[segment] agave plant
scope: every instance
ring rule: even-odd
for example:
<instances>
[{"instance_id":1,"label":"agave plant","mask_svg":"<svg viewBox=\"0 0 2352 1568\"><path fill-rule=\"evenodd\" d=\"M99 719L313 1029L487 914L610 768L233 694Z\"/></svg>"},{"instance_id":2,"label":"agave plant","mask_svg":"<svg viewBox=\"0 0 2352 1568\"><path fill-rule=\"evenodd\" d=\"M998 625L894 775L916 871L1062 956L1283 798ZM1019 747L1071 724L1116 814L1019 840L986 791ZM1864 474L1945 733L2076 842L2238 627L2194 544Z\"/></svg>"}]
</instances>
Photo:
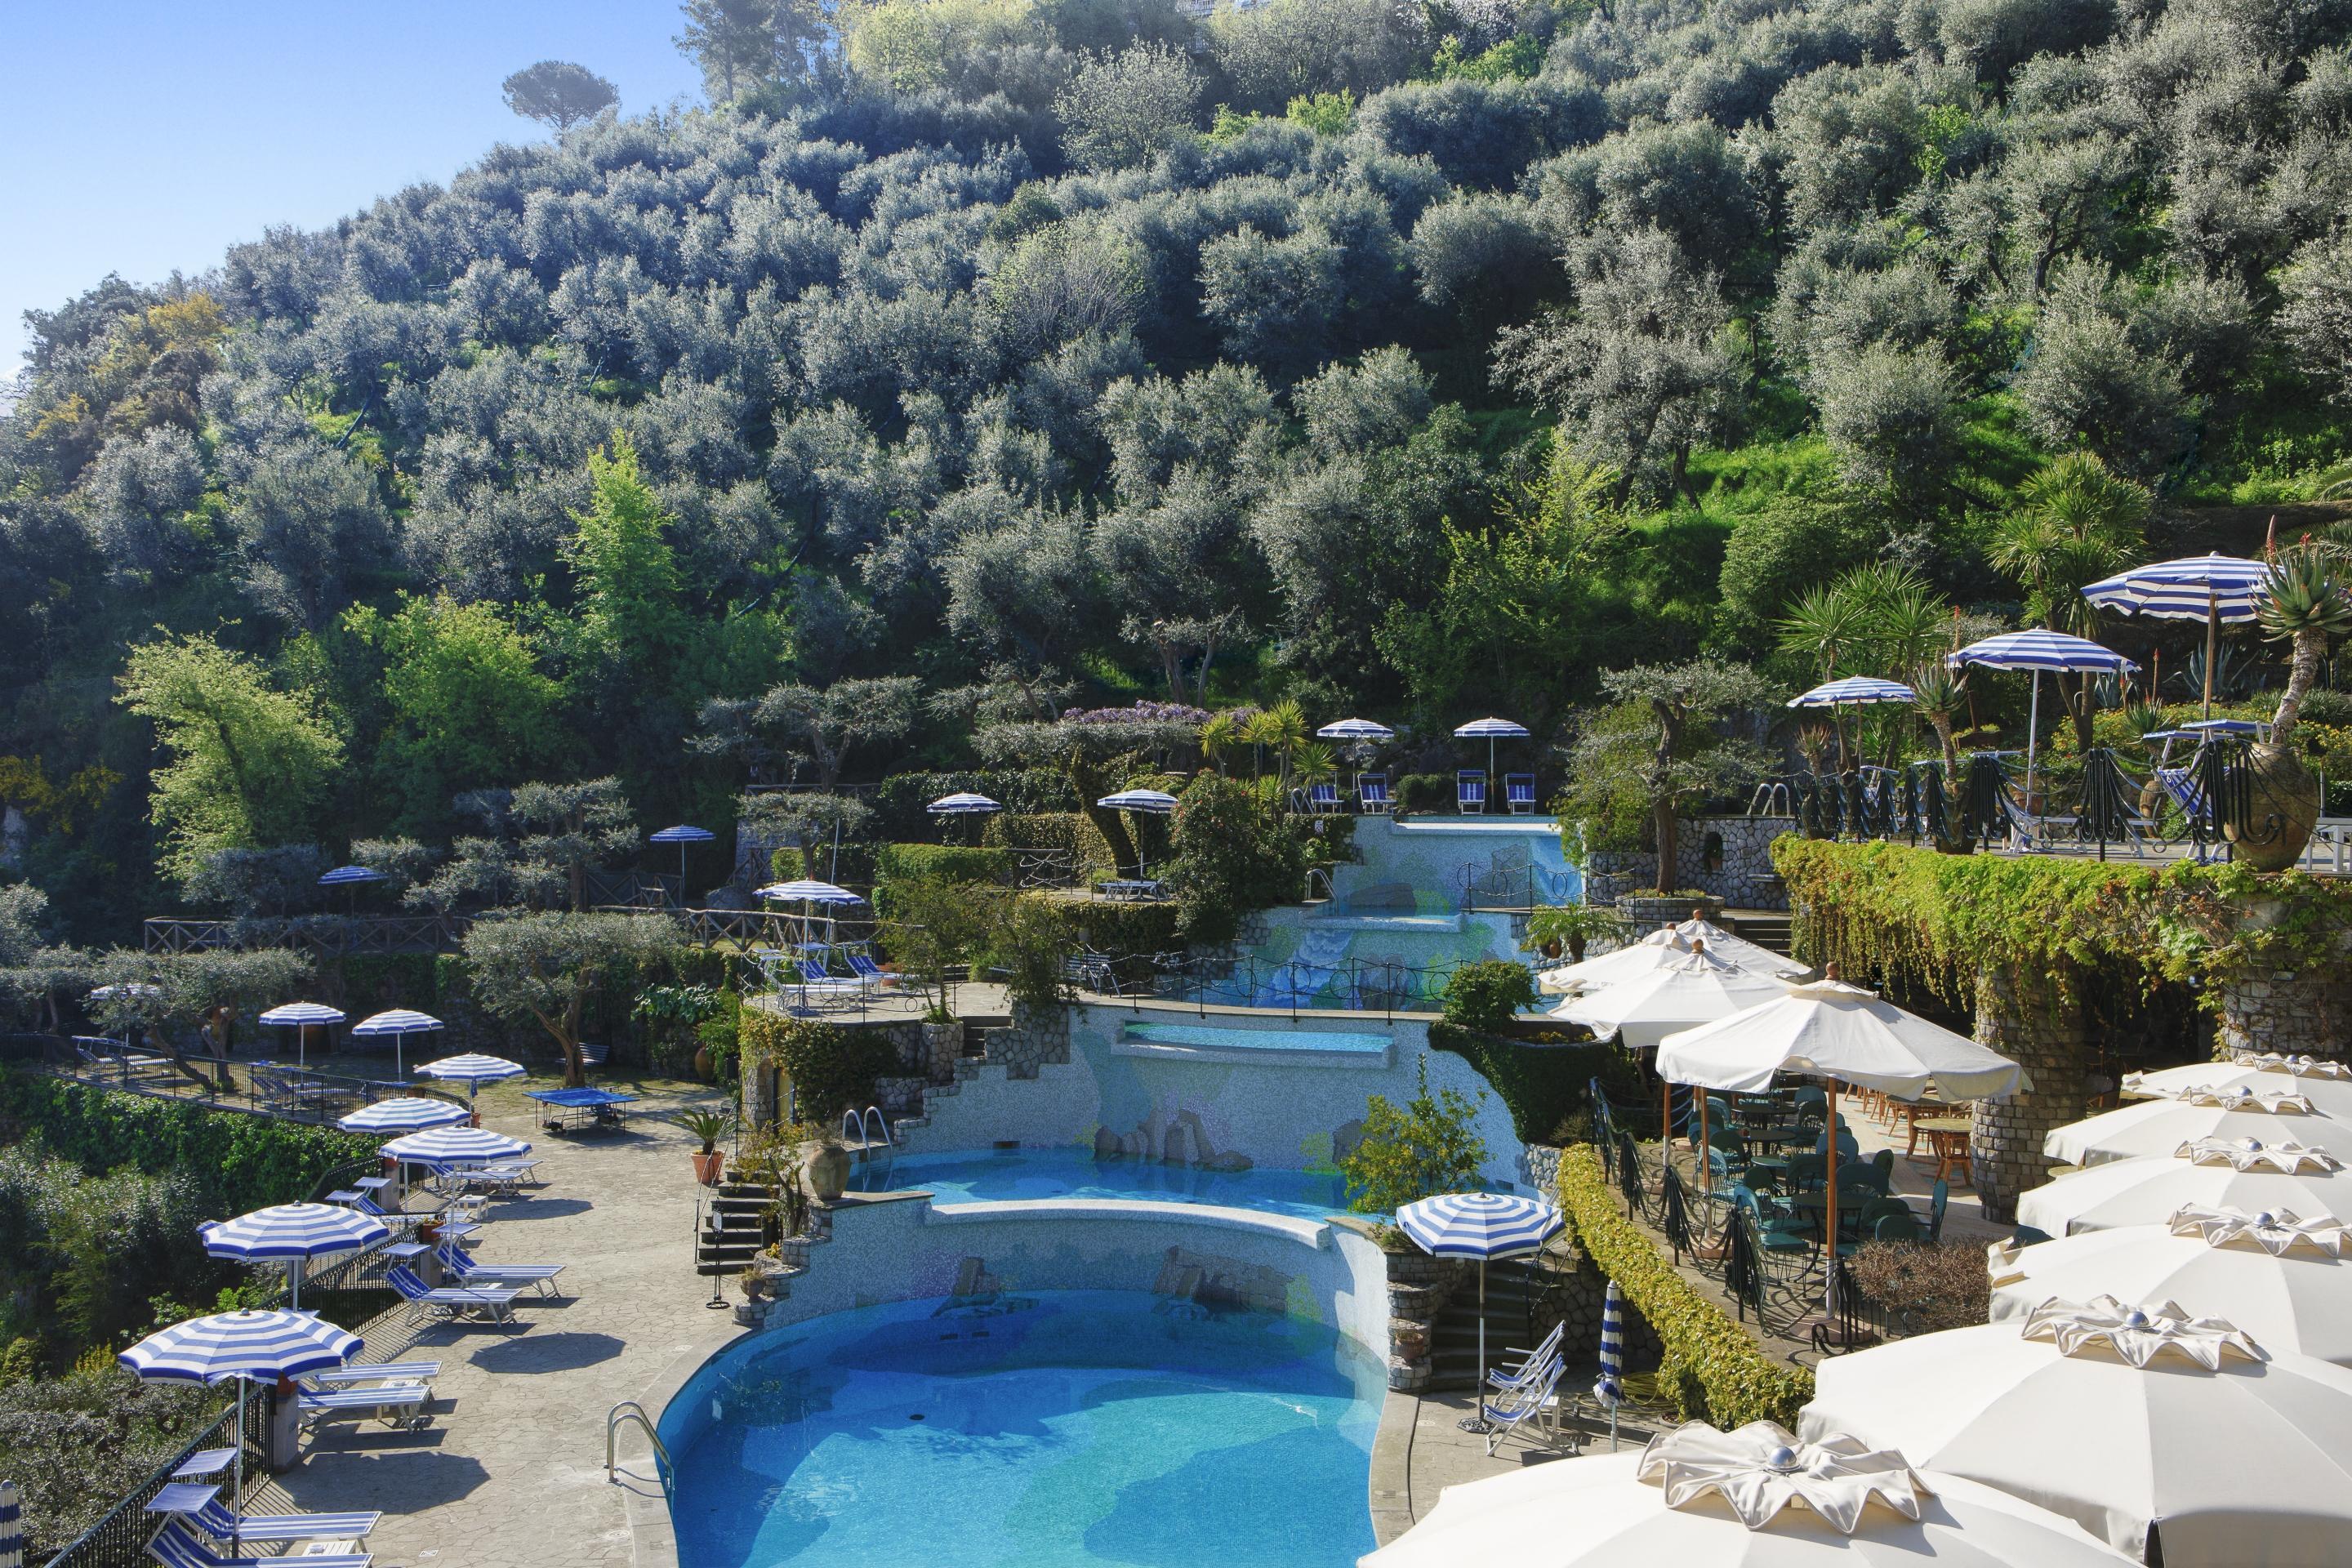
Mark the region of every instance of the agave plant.
<instances>
[{"instance_id":1,"label":"agave plant","mask_svg":"<svg viewBox=\"0 0 2352 1568\"><path fill-rule=\"evenodd\" d=\"M2331 639L2352 628L2352 574L2342 558L2320 545L2305 542L2280 552L2273 560L2265 581L2267 598L2258 608L2258 618L2267 638L2290 644L2289 680L2272 721L2272 744L2284 748L2299 716L2304 700L2316 681Z\"/></svg>"}]
</instances>

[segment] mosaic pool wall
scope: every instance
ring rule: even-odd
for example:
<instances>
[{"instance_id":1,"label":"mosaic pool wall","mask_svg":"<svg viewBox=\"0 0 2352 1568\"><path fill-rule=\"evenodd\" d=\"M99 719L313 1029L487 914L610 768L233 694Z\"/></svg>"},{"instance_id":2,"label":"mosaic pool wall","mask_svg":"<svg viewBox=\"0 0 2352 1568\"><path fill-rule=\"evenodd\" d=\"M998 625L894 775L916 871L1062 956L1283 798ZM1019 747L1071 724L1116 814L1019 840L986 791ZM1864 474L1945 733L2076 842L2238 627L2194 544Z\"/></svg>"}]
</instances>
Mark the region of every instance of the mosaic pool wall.
<instances>
[{"instance_id":1,"label":"mosaic pool wall","mask_svg":"<svg viewBox=\"0 0 2352 1568\"><path fill-rule=\"evenodd\" d=\"M1430 1089L1454 1089L1470 1101L1489 1157L1482 1175L1496 1184L1520 1180L1523 1151L1503 1102L1471 1065L1459 1056L1428 1049L1426 1023L1327 1014L1299 1020L1103 1005L1073 1005L1067 1061L1042 1063L1033 1079L1013 1079L993 1067L929 1100L928 1124L907 1130L908 1151L984 1149L1001 1141L1207 1165L1314 1169L1327 1167L1358 1138L1370 1095L1401 1104L1419 1093L1419 1063L1426 1058ZM1387 1049L1366 1048L1384 1037Z\"/></svg>"}]
</instances>

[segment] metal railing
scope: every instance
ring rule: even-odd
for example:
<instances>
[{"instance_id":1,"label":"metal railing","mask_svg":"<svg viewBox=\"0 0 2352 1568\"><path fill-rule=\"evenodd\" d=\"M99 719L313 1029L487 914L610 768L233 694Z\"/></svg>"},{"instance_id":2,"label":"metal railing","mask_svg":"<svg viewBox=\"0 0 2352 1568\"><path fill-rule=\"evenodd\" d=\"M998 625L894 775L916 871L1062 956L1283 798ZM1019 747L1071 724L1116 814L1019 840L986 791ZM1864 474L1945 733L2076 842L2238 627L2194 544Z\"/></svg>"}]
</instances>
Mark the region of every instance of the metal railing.
<instances>
[{"instance_id":1,"label":"metal railing","mask_svg":"<svg viewBox=\"0 0 2352 1568\"><path fill-rule=\"evenodd\" d=\"M266 1450L268 1398L250 1398L245 1402L246 1420L240 1435L236 1430L237 1405L231 1403L181 1449L125 1496L114 1507L47 1561L47 1568L152 1568L145 1549L157 1523L145 1510L147 1503L173 1479L173 1472L204 1449L244 1444L256 1454ZM264 1479L267 1469L249 1454L245 1472L248 1494ZM223 1498L233 1506L242 1506L243 1498Z\"/></svg>"},{"instance_id":2,"label":"metal railing","mask_svg":"<svg viewBox=\"0 0 2352 1568\"><path fill-rule=\"evenodd\" d=\"M668 1452L651 1418L638 1401L633 1399L621 1402L608 1411L605 1432L605 1458L608 1484L616 1479L615 1439L620 1427L633 1422L644 1430L656 1458L657 1473L666 1499L674 1502L674 1468Z\"/></svg>"}]
</instances>

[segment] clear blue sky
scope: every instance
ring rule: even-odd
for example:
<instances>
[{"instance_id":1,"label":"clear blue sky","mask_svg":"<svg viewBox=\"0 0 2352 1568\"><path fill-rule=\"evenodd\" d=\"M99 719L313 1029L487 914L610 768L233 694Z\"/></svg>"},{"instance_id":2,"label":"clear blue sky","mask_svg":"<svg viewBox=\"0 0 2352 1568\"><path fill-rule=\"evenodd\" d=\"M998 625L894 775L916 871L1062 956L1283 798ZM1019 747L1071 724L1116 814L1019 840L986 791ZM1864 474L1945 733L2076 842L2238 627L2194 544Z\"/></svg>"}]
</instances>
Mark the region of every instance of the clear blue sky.
<instances>
[{"instance_id":1,"label":"clear blue sky","mask_svg":"<svg viewBox=\"0 0 2352 1568\"><path fill-rule=\"evenodd\" d=\"M138 283L215 266L227 246L282 222L315 228L416 181L443 182L496 142L541 138L544 129L505 110L499 85L509 72L545 58L575 60L616 83L625 114L700 96L698 76L670 43L680 24L673 0L411 0L363 5L346 0L230 0L212 5L150 0L0 0L0 383L15 377L26 341L20 316L26 308L53 308L113 270Z\"/></svg>"}]
</instances>

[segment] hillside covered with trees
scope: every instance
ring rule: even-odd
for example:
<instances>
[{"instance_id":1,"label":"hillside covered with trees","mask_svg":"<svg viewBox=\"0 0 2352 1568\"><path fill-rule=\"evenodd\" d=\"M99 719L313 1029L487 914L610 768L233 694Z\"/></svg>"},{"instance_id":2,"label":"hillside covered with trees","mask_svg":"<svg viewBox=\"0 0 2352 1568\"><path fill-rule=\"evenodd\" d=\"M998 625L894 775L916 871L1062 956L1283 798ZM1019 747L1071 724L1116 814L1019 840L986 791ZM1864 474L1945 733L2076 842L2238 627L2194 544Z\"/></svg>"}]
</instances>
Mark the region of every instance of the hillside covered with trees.
<instances>
[{"instance_id":1,"label":"hillside covered with trees","mask_svg":"<svg viewBox=\"0 0 2352 1568\"><path fill-rule=\"evenodd\" d=\"M2068 617L2079 582L2218 521L2253 546L2269 509L2326 500L2352 446L2352 0L1272 1L1198 18L1167 0L883 0L831 10L776 0L690 0L680 26L709 81L708 106L616 117L597 79L551 61L509 82L509 102L561 129L313 233L277 229L158 288L110 279L45 313L0 437L0 794L18 819L5 852L75 940L120 939L144 905L215 895L219 850L499 834L508 801L468 793L614 774L635 820L595 826L614 852L660 822L726 822L747 778L835 785L974 761L976 733L1139 700L1410 721L1427 736L1489 710L1590 747L1608 672L1712 657L1800 682L1936 643L1954 607L1987 626ZM1853 605L1917 611L1909 628L1835 622Z\"/></svg>"}]
</instances>

